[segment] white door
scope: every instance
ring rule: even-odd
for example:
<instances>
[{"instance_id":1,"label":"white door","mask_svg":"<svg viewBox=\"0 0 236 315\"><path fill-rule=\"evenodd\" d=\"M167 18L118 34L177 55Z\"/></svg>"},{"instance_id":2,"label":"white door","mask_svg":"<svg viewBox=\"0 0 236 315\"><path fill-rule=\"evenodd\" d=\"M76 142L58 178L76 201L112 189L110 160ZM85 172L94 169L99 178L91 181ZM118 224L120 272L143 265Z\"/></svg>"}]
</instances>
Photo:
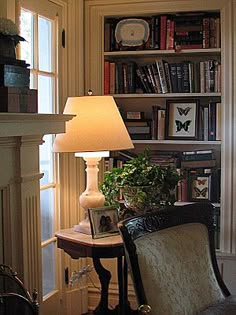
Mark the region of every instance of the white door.
<instances>
[{"instance_id":1,"label":"white door","mask_svg":"<svg viewBox=\"0 0 236 315\"><path fill-rule=\"evenodd\" d=\"M59 48L61 44L59 40L61 32L60 24L61 20L61 7L53 3L46 0L22 0L20 3L20 30L22 35L26 41L22 43L20 49L21 59L26 60L30 65L30 87L38 90L38 109L39 113L56 113L58 108L58 97L59 93L58 88L59 84L58 80L58 76L60 69L58 68ZM44 137L44 143L40 149L40 172L44 174L40 182L41 222L41 239L42 261L42 297L43 301L40 307L41 314L46 315L50 315L54 314L58 315L63 314L63 309L60 305L60 293L59 272L60 268L56 248L56 239L54 235L59 226L59 211L56 180L57 176L57 162L52 152L53 135L48 135Z\"/></svg>"}]
</instances>

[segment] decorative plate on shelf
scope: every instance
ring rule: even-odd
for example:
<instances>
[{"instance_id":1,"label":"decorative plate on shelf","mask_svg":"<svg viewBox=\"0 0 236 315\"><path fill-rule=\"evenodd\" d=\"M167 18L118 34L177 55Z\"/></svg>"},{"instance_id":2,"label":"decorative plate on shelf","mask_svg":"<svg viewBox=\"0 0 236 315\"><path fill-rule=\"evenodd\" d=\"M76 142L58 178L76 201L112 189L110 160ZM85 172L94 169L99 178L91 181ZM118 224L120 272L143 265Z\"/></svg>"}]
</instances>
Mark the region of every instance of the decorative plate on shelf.
<instances>
[{"instance_id":1,"label":"decorative plate on shelf","mask_svg":"<svg viewBox=\"0 0 236 315\"><path fill-rule=\"evenodd\" d=\"M137 19L131 18L129 19L124 19L118 22L116 26L115 33L115 37L118 44L122 44L122 46L132 47L137 46L139 46L147 42L147 41L149 37L149 25L146 21L142 19Z\"/></svg>"}]
</instances>

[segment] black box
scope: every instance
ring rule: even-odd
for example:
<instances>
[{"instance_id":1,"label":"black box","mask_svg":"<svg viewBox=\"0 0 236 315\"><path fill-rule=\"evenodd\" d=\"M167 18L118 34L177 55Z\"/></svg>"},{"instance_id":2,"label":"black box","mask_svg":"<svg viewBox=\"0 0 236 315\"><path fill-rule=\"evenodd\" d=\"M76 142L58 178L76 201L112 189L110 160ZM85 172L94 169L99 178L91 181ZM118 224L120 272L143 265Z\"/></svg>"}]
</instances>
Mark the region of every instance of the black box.
<instances>
[{"instance_id":1,"label":"black box","mask_svg":"<svg viewBox=\"0 0 236 315\"><path fill-rule=\"evenodd\" d=\"M0 64L0 87L22 87L29 88L30 78L30 70L25 67L24 67L18 65Z\"/></svg>"}]
</instances>

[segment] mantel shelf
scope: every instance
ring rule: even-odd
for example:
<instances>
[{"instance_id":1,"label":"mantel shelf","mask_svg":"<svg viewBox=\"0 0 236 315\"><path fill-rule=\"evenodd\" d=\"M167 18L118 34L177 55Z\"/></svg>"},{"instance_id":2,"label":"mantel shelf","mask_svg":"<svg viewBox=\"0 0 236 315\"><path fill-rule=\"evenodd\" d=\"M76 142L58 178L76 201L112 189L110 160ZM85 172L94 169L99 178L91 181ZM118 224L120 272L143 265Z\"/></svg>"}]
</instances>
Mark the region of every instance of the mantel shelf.
<instances>
[{"instance_id":1,"label":"mantel shelf","mask_svg":"<svg viewBox=\"0 0 236 315\"><path fill-rule=\"evenodd\" d=\"M23 136L35 135L52 134L61 133L65 132L65 122L71 120L75 115L53 114L42 114L20 113L0 113L0 137Z\"/></svg>"}]
</instances>

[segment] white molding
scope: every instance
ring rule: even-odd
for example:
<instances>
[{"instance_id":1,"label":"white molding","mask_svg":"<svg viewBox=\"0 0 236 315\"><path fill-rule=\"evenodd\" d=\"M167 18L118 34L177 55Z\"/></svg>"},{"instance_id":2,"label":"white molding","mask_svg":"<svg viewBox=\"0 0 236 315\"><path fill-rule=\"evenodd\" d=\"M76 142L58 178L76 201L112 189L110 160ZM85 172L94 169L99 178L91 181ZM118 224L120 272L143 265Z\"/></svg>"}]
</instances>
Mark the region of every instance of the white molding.
<instances>
[{"instance_id":1,"label":"white molding","mask_svg":"<svg viewBox=\"0 0 236 315\"><path fill-rule=\"evenodd\" d=\"M21 113L17 114L13 113L0 113L0 137L19 136L35 135L60 133L65 132L65 122L73 118L75 116L71 115L49 114L27 114Z\"/></svg>"}]
</instances>

